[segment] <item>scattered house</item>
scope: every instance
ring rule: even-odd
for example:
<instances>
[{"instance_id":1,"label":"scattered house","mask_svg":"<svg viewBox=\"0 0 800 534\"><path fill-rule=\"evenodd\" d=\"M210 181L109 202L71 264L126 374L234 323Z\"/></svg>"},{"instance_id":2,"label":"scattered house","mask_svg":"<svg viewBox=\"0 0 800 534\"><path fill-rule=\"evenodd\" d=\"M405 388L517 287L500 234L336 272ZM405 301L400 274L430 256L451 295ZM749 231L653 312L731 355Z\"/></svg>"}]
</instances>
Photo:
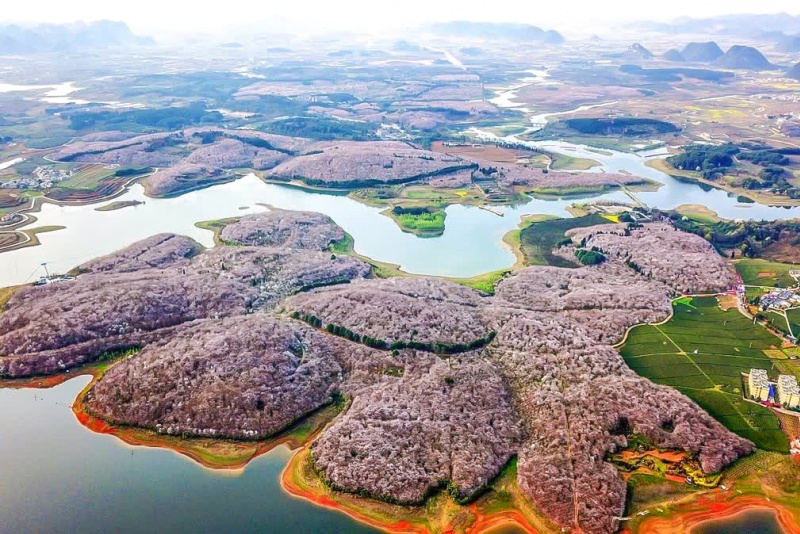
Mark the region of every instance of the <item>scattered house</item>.
<instances>
[{"instance_id":1,"label":"scattered house","mask_svg":"<svg viewBox=\"0 0 800 534\"><path fill-rule=\"evenodd\" d=\"M39 166L33 172L31 176L14 179L3 182L0 182L0 188L13 189L48 189L53 187L58 183L68 179L74 175L74 170L57 169L53 166Z\"/></svg>"},{"instance_id":2,"label":"scattered house","mask_svg":"<svg viewBox=\"0 0 800 534\"><path fill-rule=\"evenodd\" d=\"M766 311L770 309L784 310L796 307L800 307L800 294L797 289L777 289L759 298L759 304L761 311Z\"/></svg>"},{"instance_id":3,"label":"scattered house","mask_svg":"<svg viewBox=\"0 0 800 534\"><path fill-rule=\"evenodd\" d=\"M762 369L751 369L748 378L748 385L750 396L758 401L767 402L770 397L770 386L767 371Z\"/></svg>"},{"instance_id":4,"label":"scattered house","mask_svg":"<svg viewBox=\"0 0 800 534\"><path fill-rule=\"evenodd\" d=\"M64 282L67 281L74 280L76 277L69 275L60 276L62 275L51 275L49 276L41 276L38 281L33 284L36 285L45 285Z\"/></svg>"},{"instance_id":5,"label":"scattered house","mask_svg":"<svg viewBox=\"0 0 800 534\"><path fill-rule=\"evenodd\" d=\"M11 212L3 215L0 219L0 224L10 224L22 219L22 215L16 212Z\"/></svg>"},{"instance_id":6,"label":"scattered house","mask_svg":"<svg viewBox=\"0 0 800 534\"><path fill-rule=\"evenodd\" d=\"M800 408L800 388L798 385L797 378L792 375L779 375L777 385L778 401L787 408Z\"/></svg>"}]
</instances>

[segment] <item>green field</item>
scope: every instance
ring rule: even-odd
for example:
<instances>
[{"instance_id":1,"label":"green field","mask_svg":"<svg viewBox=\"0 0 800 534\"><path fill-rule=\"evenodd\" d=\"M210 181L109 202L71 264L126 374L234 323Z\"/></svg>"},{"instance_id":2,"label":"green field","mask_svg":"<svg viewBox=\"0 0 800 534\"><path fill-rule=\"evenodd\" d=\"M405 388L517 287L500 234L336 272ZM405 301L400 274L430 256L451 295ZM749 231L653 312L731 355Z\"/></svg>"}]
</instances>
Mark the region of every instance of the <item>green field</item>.
<instances>
[{"instance_id":1,"label":"green field","mask_svg":"<svg viewBox=\"0 0 800 534\"><path fill-rule=\"evenodd\" d=\"M563 170L568 171L572 170L583 171L589 170L600 165L597 161L589 159L574 157L569 155L557 153L552 153L550 168L553 170Z\"/></svg>"},{"instance_id":2,"label":"green field","mask_svg":"<svg viewBox=\"0 0 800 534\"><path fill-rule=\"evenodd\" d=\"M800 309L790 309L785 312L785 317L782 312L770 311L764 313L772 326L778 330L788 335L795 336L800 335Z\"/></svg>"},{"instance_id":3,"label":"green field","mask_svg":"<svg viewBox=\"0 0 800 534\"><path fill-rule=\"evenodd\" d=\"M789 271L795 269L800 269L800 266L790 264L774 262L761 259L742 259L736 263L736 269L743 281L745 285L777 287L790 287L795 284L795 280L789 275Z\"/></svg>"},{"instance_id":4,"label":"green field","mask_svg":"<svg viewBox=\"0 0 800 534\"><path fill-rule=\"evenodd\" d=\"M777 419L770 410L742 399L742 373L754 368L766 369L771 376L779 374L774 364L764 351L780 349L781 341L763 328L754 324L736 310L722 311L714 297L698 297L688 301L684 299L674 302L674 318L662 325L644 325L634 328L619 352L633 370L657 383L673 387L691 398L729 429L754 442L759 448L784 452L788 451L788 440L779 427Z\"/></svg>"},{"instance_id":5,"label":"green field","mask_svg":"<svg viewBox=\"0 0 800 534\"><path fill-rule=\"evenodd\" d=\"M577 265L563 258L554 255L552 251L558 241L564 238L566 232L571 229L611 223L596 213L585 217L575 218L546 220L532 223L521 230L519 235L520 243L520 249L527 265L548 265L560 267L573 267Z\"/></svg>"},{"instance_id":6,"label":"green field","mask_svg":"<svg viewBox=\"0 0 800 534\"><path fill-rule=\"evenodd\" d=\"M426 208L408 208L396 207L386 212L400 227L404 231L423 237L433 237L442 235L445 229L446 212L442 209L432 207Z\"/></svg>"}]
</instances>

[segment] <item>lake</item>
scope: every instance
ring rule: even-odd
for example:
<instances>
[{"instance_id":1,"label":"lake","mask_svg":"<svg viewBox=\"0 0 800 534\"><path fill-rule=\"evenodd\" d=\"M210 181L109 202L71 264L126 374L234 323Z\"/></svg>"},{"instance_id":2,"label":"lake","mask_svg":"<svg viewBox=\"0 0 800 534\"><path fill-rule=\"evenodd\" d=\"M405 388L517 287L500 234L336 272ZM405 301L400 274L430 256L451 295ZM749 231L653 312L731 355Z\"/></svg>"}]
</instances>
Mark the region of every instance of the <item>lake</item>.
<instances>
[{"instance_id":1,"label":"lake","mask_svg":"<svg viewBox=\"0 0 800 534\"><path fill-rule=\"evenodd\" d=\"M691 530L691 534L783 534L784 532L779 523L774 511L762 509L749 510L725 519L708 521L701 524Z\"/></svg>"},{"instance_id":2,"label":"lake","mask_svg":"<svg viewBox=\"0 0 800 534\"><path fill-rule=\"evenodd\" d=\"M145 197L143 188L137 184L115 201L139 200L146 204L112 211L98 212L96 206L60 206L45 204L36 216L38 221L29 227L57 225L67 229L39 235L41 245L0 254L0 287L33 281L42 273L40 264L47 261L52 272L64 272L92 258L106 254L156 233L171 232L188 235L206 246L212 246L212 233L193 226L199 221L251 214L265 210L259 203L286 209L315 211L327 214L355 238L356 251L375 260L396 264L409 273L443 276L468 277L510 267L516 262L513 253L501 241L504 234L518 227L522 216L528 214L548 214L568 217L567 209L577 198L533 198L523 205L499 207L500 216L473 206L452 205L448 207L445 232L441 237L421 238L404 232L389 218L380 214L381 209L367 206L345 196L311 192L285 186L265 183L253 174L236 181L168 199L152 199ZM601 155L588 147L562 142L538 142L531 145L574 156L594 159L602 164L596 171L615 172L623 171L655 180L663 184L657 191L637 192L636 196L651 207L671 209L683 204L703 204L727 219L761 219L770 220L800 216L800 207L787 208L741 203L730 193L677 180L645 165L648 160L660 156L656 153L631 154L609 151ZM622 191L587 197L590 198L631 202Z\"/></svg>"},{"instance_id":3,"label":"lake","mask_svg":"<svg viewBox=\"0 0 800 534\"><path fill-rule=\"evenodd\" d=\"M92 433L78 422L71 409L72 402L91 379L82 375L49 390L23 389L0 389L0 532L28 532L104 534L108 532L224 532L371 533L375 530L352 520L342 513L325 509L289 495L280 486L280 474L293 453L285 446L280 446L250 463L242 472L212 471L174 452L163 449L130 446L111 436Z\"/></svg>"}]
</instances>

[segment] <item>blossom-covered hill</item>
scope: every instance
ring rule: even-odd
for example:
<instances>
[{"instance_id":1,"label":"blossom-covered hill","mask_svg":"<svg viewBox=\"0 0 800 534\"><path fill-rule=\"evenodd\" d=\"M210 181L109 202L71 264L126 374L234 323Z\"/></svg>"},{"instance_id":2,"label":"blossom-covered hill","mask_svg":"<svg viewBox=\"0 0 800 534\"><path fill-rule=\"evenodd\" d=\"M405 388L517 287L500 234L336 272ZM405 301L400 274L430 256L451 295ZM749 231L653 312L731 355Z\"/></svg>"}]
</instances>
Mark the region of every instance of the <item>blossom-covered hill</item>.
<instances>
[{"instance_id":1,"label":"blossom-covered hill","mask_svg":"<svg viewBox=\"0 0 800 534\"><path fill-rule=\"evenodd\" d=\"M655 445L694 453L705 472L715 472L752 450L751 443L733 434L676 390L654 384L632 372L612 346L634 324L667 318L671 297L683 291L701 292L725 289L733 274L703 239L662 224L586 228L571 233L574 242L603 250L609 259L604 264L577 268L531 267L517 271L499 283L493 296L436 278L374 279L368 264L327 250L345 235L329 218L317 214L274 211L240 219L220 232L224 245L208 251L181 236L159 235L83 266L76 280L18 290L0 314L0 374L10 377L55 373L133 346L142 350L114 364L86 396L86 409L112 422L149 428L166 434L248 438L271 436L343 394L352 403L317 439L310 449L317 469L334 488L401 503L417 504L447 482L459 499L470 500L515 456L519 457L516 482L537 510L562 527L590 533L614 532L625 507L626 484L606 457L628 444L625 429L644 436Z\"/></svg>"}]
</instances>

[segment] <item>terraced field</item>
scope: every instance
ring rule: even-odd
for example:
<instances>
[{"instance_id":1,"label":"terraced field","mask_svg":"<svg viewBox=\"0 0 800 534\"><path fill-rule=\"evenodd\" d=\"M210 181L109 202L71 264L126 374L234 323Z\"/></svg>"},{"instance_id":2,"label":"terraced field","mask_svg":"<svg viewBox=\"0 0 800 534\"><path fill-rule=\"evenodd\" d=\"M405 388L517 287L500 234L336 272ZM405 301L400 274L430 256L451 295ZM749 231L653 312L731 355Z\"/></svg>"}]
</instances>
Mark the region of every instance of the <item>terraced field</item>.
<instances>
[{"instance_id":1,"label":"terraced field","mask_svg":"<svg viewBox=\"0 0 800 534\"><path fill-rule=\"evenodd\" d=\"M779 373L775 365L780 359L771 359L765 351L785 359L780 340L761 327L753 324L736 310L723 311L714 297L682 298L673 304L675 313L672 319L663 325L643 325L632 330L620 353L633 370L657 383L674 387L692 399L731 430L755 443L759 448L784 452L788 450L788 442L774 414L766 408L742 399L742 373L754 368L767 369L771 377Z\"/></svg>"}]
</instances>

